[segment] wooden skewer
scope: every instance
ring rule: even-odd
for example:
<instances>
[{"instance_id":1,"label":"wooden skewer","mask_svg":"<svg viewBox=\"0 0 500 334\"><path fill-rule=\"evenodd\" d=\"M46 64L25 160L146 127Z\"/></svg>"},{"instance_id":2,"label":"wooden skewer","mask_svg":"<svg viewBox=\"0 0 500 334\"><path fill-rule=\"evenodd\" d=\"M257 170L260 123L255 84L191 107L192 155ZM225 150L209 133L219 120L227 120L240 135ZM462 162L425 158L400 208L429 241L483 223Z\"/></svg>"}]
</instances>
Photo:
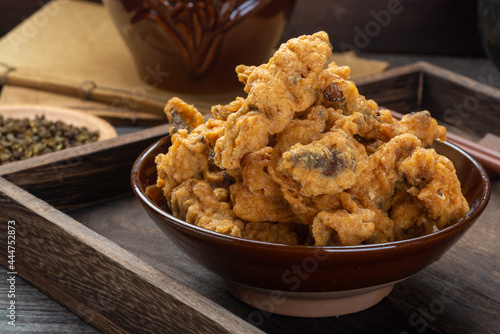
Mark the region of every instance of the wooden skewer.
<instances>
[{"instance_id":1,"label":"wooden skewer","mask_svg":"<svg viewBox=\"0 0 500 334\"><path fill-rule=\"evenodd\" d=\"M451 142L462 148L479 162L486 168L497 173L500 173L500 159L496 159L496 158L470 147L462 146L458 143L456 143L451 140L448 140Z\"/></svg>"},{"instance_id":2,"label":"wooden skewer","mask_svg":"<svg viewBox=\"0 0 500 334\"><path fill-rule=\"evenodd\" d=\"M494 158L500 160L500 152L494 150L490 148L470 140L464 138L460 136L453 133L448 132L447 135L448 140L462 147L466 147L477 151Z\"/></svg>"}]
</instances>

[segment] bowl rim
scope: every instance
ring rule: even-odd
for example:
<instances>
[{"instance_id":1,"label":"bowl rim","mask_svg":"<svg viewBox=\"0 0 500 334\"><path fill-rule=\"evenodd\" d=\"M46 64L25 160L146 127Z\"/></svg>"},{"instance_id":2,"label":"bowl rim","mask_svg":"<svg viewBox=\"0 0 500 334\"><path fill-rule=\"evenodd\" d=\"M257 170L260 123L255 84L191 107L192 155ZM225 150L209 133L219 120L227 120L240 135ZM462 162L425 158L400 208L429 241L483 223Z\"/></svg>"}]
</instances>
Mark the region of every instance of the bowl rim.
<instances>
[{"instance_id":1,"label":"bowl rim","mask_svg":"<svg viewBox=\"0 0 500 334\"><path fill-rule=\"evenodd\" d=\"M320 251L344 253L353 252L362 252L385 251L391 250L395 248L402 248L411 247L418 244L434 242L440 239L454 235L457 231L468 228L484 210L488 204L491 193L491 183L487 173L483 166L464 150L456 145L448 141L439 143L450 147L465 157L475 166L479 173L484 186L481 196L476 202L477 204L468 211L465 217L461 219L457 222L440 230L435 231L429 234L409 239L376 244L372 244L349 246L325 246L303 245L290 245L247 239L223 234L193 225L175 217L158 206L149 199L143 191L139 182L138 172L142 163L156 147L170 139L170 135L166 135L152 144L141 153L135 161L131 170L131 184L134 192L143 204L147 206L161 216L173 223L176 229L186 229L192 233L199 233L203 236L209 238L214 238L219 241L226 243L237 243L255 247L269 247L286 249L287 252L301 252Z\"/></svg>"}]
</instances>

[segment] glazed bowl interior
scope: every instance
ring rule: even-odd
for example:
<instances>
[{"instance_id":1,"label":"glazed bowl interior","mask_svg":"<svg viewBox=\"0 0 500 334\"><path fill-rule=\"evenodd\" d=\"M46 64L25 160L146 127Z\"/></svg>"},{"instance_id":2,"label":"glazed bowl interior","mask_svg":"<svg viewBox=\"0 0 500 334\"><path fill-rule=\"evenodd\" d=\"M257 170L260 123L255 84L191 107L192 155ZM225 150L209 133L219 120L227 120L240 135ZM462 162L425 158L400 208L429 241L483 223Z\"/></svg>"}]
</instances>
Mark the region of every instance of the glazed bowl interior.
<instances>
[{"instance_id":1,"label":"glazed bowl interior","mask_svg":"<svg viewBox=\"0 0 500 334\"><path fill-rule=\"evenodd\" d=\"M134 192L149 215L174 243L180 247L184 252L209 270L220 276L223 282L231 282L261 289L269 289L290 292L334 292L380 286L400 281L418 272L438 259L458 240L477 219L486 206L490 195L490 182L483 167L461 149L447 142L434 144L436 151L450 159L455 165L464 195L470 206L470 210L465 217L453 225L428 235L408 240L372 245L348 246L294 246L249 240L220 234L194 226L172 216L165 207L151 200L145 193L147 187L156 183L156 167L154 159L158 153L166 153L170 144L170 137L166 136L152 145L139 156L133 167L131 174L131 181Z\"/></svg>"}]
</instances>

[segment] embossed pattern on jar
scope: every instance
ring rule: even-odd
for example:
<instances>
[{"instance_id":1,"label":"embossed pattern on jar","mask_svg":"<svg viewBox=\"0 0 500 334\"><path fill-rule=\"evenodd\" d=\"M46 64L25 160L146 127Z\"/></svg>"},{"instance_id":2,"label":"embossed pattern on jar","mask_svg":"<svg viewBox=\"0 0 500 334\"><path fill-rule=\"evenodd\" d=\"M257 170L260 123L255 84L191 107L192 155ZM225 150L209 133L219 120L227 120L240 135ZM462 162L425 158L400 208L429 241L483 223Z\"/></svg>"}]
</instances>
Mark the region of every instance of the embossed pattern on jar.
<instances>
[{"instance_id":1,"label":"embossed pattern on jar","mask_svg":"<svg viewBox=\"0 0 500 334\"><path fill-rule=\"evenodd\" d=\"M185 0L171 1L149 0L103 0L115 24L134 57L139 77L149 85L177 92L194 93L222 93L244 87L235 78L235 67L240 64L251 65L259 65L267 60L277 46L295 4L295 0L205 0L195 1Z\"/></svg>"}]
</instances>

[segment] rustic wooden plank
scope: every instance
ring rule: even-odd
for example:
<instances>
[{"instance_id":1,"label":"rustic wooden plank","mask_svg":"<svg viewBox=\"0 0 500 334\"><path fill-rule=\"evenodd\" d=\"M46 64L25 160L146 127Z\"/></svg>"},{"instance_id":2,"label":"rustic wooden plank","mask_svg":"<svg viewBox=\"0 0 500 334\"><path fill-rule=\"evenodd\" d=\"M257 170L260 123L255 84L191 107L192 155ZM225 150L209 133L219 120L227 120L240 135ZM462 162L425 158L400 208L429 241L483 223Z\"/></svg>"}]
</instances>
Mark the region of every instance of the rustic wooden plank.
<instances>
[{"instance_id":1,"label":"rustic wooden plank","mask_svg":"<svg viewBox=\"0 0 500 334\"><path fill-rule=\"evenodd\" d=\"M185 287L173 278L151 266L104 237L83 226L75 220L6 180L0 178L0 204L9 220L15 221L16 259L15 267L17 274L100 330L106 332L122 333L133 332L150 333L169 332L173 333L188 332L227 333L258 333L258 329L242 320L223 308ZM7 244L7 222L4 218L0 227L0 236L3 246ZM7 247L1 247L0 254L2 265L7 266Z\"/></svg>"},{"instance_id":2,"label":"rustic wooden plank","mask_svg":"<svg viewBox=\"0 0 500 334\"><path fill-rule=\"evenodd\" d=\"M150 129L91 144L73 148L21 161L0 166L0 176L21 187L37 197L43 198L47 202L60 210L67 211L126 194L131 192L130 181L130 172L133 162L142 151L155 141L168 133L168 125L161 125Z\"/></svg>"},{"instance_id":3,"label":"rustic wooden plank","mask_svg":"<svg viewBox=\"0 0 500 334\"><path fill-rule=\"evenodd\" d=\"M425 107L430 110L434 117L441 120L445 123L480 137L484 137L488 132L500 134L500 90L478 81L427 63L421 63L420 65L424 73L422 102Z\"/></svg>"},{"instance_id":4,"label":"rustic wooden plank","mask_svg":"<svg viewBox=\"0 0 500 334\"><path fill-rule=\"evenodd\" d=\"M97 330L85 322L69 310L42 293L34 287L30 285L17 275L15 282L15 295L16 317L15 327L8 324L9 318L9 310L3 307L3 301L9 302L10 283L5 279L0 280L0 293L2 304L2 308L0 308L0 332L5 333L52 333L61 332L75 334L99 334ZM9 278L7 269L0 265L0 277L5 278Z\"/></svg>"}]
</instances>

